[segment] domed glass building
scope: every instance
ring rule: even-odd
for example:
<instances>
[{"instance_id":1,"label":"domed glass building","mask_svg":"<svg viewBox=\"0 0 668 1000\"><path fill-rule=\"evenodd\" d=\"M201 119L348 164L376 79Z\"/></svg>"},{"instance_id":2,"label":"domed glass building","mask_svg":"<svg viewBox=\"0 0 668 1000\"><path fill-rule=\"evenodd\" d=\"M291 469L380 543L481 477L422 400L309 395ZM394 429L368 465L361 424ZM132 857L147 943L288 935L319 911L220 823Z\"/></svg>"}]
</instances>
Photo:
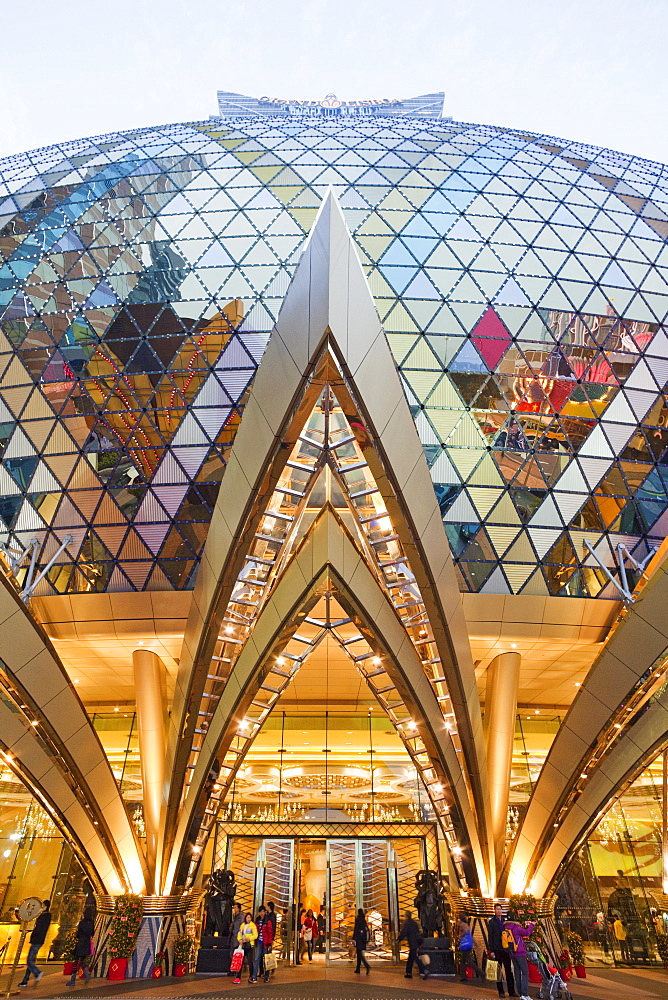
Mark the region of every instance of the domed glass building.
<instances>
[{"instance_id":1,"label":"domed glass building","mask_svg":"<svg viewBox=\"0 0 668 1000\"><path fill-rule=\"evenodd\" d=\"M60 144L0 161L0 531L5 563L5 621L17 621L40 668L0 647L16 731L5 744L8 781L20 781L72 855L103 902L131 887L161 899L195 889L215 866L267 871L272 850L290 877L270 889L283 905L339 906L331 872L350 870L359 903L364 869L401 871L372 903L383 915L377 955L387 959L417 870L433 868L480 903L528 888L545 899L558 887L585 937L599 909L612 916L619 892L638 942L636 957L653 957L668 881L668 846L662 869L658 779L665 740L664 540L668 532L668 168L641 158L515 129L460 123L442 116L443 94L376 102L258 100L221 91L218 114L207 120L138 130ZM622 793L643 803L631 843L653 845L651 865L614 847ZM75 718L107 783L104 794L83 775L64 720ZM620 958L603 922L589 942L601 961ZM42 765L12 749L47 728ZM158 743L143 705L172 712ZM341 927L326 943L331 962L348 947ZM271 888L252 880L242 886L251 906ZM80 816L67 805L67 774L78 784ZM310 860L311 882L298 887L292 875ZM40 774L47 761L56 776L48 788ZM102 824L101 800L114 805Z\"/></svg>"}]
</instances>

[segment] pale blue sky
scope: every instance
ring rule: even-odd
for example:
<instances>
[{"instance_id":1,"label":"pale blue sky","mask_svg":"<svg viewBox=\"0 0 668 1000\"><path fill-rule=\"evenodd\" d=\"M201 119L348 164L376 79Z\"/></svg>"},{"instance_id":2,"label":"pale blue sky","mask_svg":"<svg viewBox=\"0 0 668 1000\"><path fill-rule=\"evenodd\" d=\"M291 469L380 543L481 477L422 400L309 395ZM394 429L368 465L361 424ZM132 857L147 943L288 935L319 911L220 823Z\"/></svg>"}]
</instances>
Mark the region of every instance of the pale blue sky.
<instances>
[{"instance_id":1,"label":"pale blue sky","mask_svg":"<svg viewBox=\"0 0 668 1000\"><path fill-rule=\"evenodd\" d=\"M661 0L487 0L400 2L393 0L253 0L196 0L188 4L171 0L116 0L112 3L77 0L33 0L23 4L0 0L4 40L0 57L0 156L63 140L134 127L205 118L216 111L216 89L314 99L333 91L343 98L405 97L445 89L447 110L455 119L516 127L607 146L668 162L666 43L668 36L668 2Z\"/></svg>"}]
</instances>

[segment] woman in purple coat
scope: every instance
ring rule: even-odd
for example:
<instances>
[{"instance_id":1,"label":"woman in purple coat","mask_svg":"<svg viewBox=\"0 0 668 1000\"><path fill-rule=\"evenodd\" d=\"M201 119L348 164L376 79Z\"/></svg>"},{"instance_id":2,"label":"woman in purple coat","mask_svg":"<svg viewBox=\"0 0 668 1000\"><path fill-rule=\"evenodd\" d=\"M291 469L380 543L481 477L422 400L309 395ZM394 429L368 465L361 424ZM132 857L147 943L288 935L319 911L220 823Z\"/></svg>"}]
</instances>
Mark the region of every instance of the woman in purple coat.
<instances>
[{"instance_id":1,"label":"woman in purple coat","mask_svg":"<svg viewBox=\"0 0 668 1000\"><path fill-rule=\"evenodd\" d=\"M526 928L517 922L511 912L504 928L512 933L515 944L512 960L516 987L518 988L521 1000L529 1000L528 993L528 974L527 953L524 939L529 937L533 931L534 923L529 923Z\"/></svg>"}]
</instances>

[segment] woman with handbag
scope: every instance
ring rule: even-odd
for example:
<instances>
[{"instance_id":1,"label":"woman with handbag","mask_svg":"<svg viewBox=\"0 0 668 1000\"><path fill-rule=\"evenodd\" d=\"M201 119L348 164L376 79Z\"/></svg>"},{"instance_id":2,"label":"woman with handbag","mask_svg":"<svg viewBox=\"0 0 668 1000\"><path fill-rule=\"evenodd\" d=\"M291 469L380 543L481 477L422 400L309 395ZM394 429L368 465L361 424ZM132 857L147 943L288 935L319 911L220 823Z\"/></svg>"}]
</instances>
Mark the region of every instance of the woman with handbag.
<instances>
[{"instance_id":1,"label":"woman with handbag","mask_svg":"<svg viewBox=\"0 0 668 1000\"><path fill-rule=\"evenodd\" d=\"M253 921L251 913L247 912L241 925L237 937L239 943L243 949L244 955L244 959L248 964L250 979L251 982L258 981L253 979L254 959L254 953L255 943L258 937L258 933L256 925ZM234 981L236 984L240 983L240 969Z\"/></svg>"},{"instance_id":2,"label":"woman with handbag","mask_svg":"<svg viewBox=\"0 0 668 1000\"><path fill-rule=\"evenodd\" d=\"M365 956L365 952L369 939L369 929L364 911L361 907L357 912L353 932L353 939L356 950L357 966L354 971L357 975L361 973L361 964L364 963L367 975L370 971L370 966Z\"/></svg>"},{"instance_id":3,"label":"woman with handbag","mask_svg":"<svg viewBox=\"0 0 668 1000\"><path fill-rule=\"evenodd\" d=\"M308 961L312 962L314 939L317 935L318 931L317 926L317 922L314 916L312 909L309 909L304 917L302 925L302 935L307 947Z\"/></svg>"},{"instance_id":4,"label":"woman with handbag","mask_svg":"<svg viewBox=\"0 0 668 1000\"><path fill-rule=\"evenodd\" d=\"M90 965L90 958L93 951L92 938L94 933L93 912L92 908L86 908L84 915L77 927L77 938L74 953L73 969L70 980L65 984L69 987L75 987L76 979L79 968L83 969L85 982L87 985L91 977Z\"/></svg>"},{"instance_id":5,"label":"woman with handbag","mask_svg":"<svg viewBox=\"0 0 668 1000\"><path fill-rule=\"evenodd\" d=\"M460 969L460 981L463 983L467 982L466 972L467 966L473 968L477 977L482 980L483 975L478 965L476 953L475 954L472 932L469 923L464 914L459 914L459 948L461 956Z\"/></svg>"},{"instance_id":6,"label":"woman with handbag","mask_svg":"<svg viewBox=\"0 0 668 1000\"><path fill-rule=\"evenodd\" d=\"M265 983L268 982L270 969L266 966L274 939L274 925L265 907L261 906L255 921L258 936L255 948L254 967L251 982L257 982L261 972ZM273 966L275 969L275 960Z\"/></svg>"}]
</instances>

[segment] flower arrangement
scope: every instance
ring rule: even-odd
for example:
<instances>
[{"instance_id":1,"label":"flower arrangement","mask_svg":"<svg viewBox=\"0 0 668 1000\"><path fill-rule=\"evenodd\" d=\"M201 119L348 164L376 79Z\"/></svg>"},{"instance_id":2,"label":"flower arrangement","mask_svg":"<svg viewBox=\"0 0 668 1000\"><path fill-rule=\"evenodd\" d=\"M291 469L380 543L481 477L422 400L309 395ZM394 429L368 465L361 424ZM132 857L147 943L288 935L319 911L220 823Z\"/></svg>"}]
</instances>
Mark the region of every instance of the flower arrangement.
<instances>
[{"instance_id":1,"label":"flower arrangement","mask_svg":"<svg viewBox=\"0 0 668 1000\"><path fill-rule=\"evenodd\" d=\"M568 948L573 965L578 966L584 965L585 956L584 955L583 940L581 936L574 932L569 932L566 937Z\"/></svg>"},{"instance_id":2,"label":"flower arrangement","mask_svg":"<svg viewBox=\"0 0 668 1000\"><path fill-rule=\"evenodd\" d=\"M129 959L134 951L143 913L143 902L140 896L130 894L117 897L112 921L109 945L109 954L112 959Z\"/></svg>"},{"instance_id":3,"label":"flower arrangement","mask_svg":"<svg viewBox=\"0 0 668 1000\"><path fill-rule=\"evenodd\" d=\"M668 964L668 935L662 934L657 934L656 938L659 955L662 961L666 964Z\"/></svg>"},{"instance_id":4,"label":"flower arrangement","mask_svg":"<svg viewBox=\"0 0 668 1000\"><path fill-rule=\"evenodd\" d=\"M568 949L564 948L559 956L558 962L558 966L560 970L570 969L571 963L571 958Z\"/></svg>"},{"instance_id":5,"label":"flower arrangement","mask_svg":"<svg viewBox=\"0 0 668 1000\"><path fill-rule=\"evenodd\" d=\"M530 894L525 893L512 895L509 899L509 911L513 914L516 921L523 925L530 922L536 923L538 916L538 905L535 897Z\"/></svg>"},{"instance_id":6,"label":"flower arrangement","mask_svg":"<svg viewBox=\"0 0 668 1000\"><path fill-rule=\"evenodd\" d=\"M173 957L175 965L190 965L194 959L194 939L189 935L184 933L177 937L174 943Z\"/></svg>"}]
</instances>

